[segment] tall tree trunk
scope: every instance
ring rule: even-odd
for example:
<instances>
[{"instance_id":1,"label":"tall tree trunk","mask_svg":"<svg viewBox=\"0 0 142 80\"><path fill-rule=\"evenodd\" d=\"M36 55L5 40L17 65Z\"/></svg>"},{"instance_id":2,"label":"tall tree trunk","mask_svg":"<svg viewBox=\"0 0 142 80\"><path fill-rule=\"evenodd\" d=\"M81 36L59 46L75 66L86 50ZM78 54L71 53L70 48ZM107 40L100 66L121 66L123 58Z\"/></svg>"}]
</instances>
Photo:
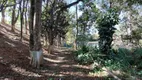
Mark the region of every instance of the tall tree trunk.
<instances>
[{"instance_id":1,"label":"tall tree trunk","mask_svg":"<svg viewBox=\"0 0 142 80\"><path fill-rule=\"evenodd\" d=\"M28 22L26 14L25 15L25 34L28 34Z\"/></svg>"},{"instance_id":2,"label":"tall tree trunk","mask_svg":"<svg viewBox=\"0 0 142 80\"><path fill-rule=\"evenodd\" d=\"M41 43L40 39L41 35L41 13L42 9L41 11L42 7L42 0L36 0L36 4L35 13L36 18L35 16L35 24L34 37L34 42L35 42L34 46L34 50L41 50Z\"/></svg>"},{"instance_id":3,"label":"tall tree trunk","mask_svg":"<svg viewBox=\"0 0 142 80\"><path fill-rule=\"evenodd\" d=\"M52 5L52 9L50 11L51 17L50 18L51 24L50 25L49 36L49 40L48 53L51 54L53 50L52 51L53 43L54 35L53 31L54 19L53 20L54 16L54 13L53 15L55 8L55 2L57 1L54 0Z\"/></svg>"},{"instance_id":4,"label":"tall tree trunk","mask_svg":"<svg viewBox=\"0 0 142 80\"><path fill-rule=\"evenodd\" d=\"M5 23L5 9L3 9L1 15L2 13L2 16L1 23Z\"/></svg>"},{"instance_id":5,"label":"tall tree trunk","mask_svg":"<svg viewBox=\"0 0 142 80\"><path fill-rule=\"evenodd\" d=\"M16 5L16 4L13 6L12 14L11 27L12 25L11 29L14 33L15 31L15 23L17 22L19 15L19 9L18 12L17 17L15 13ZM14 0L14 3L16 3L16 1L17 0ZM20 1L20 3L21 3L21 2ZM20 10L20 7L19 8Z\"/></svg>"},{"instance_id":6,"label":"tall tree trunk","mask_svg":"<svg viewBox=\"0 0 142 80\"><path fill-rule=\"evenodd\" d=\"M29 37L30 41L29 44L30 48L31 52L32 51L34 47L34 35L33 31L35 30L33 30L34 26L33 28L34 24L34 13L35 9L34 4L35 6L35 0L31 0L31 4L30 13L29 26L30 39Z\"/></svg>"},{"instance_id":7,"label":"tall tree trunk","mask_svg":"<svg viewBox=\"0 0 142 80\"><path fill-rule=\"evenodd\" d=\"M24 22L23 17L24 10L25 0L23 0L23 4L21 4L22 2L20 4L20 17L21 29L21 36L20 41L22 41L23 37L23 26Z\"/></svg>"},{"instance_id":8,"label":"tall tree trunk","mask_svg":"<svg viewBox=\"0 0 142 80\"><path fill-rule=\"evenodd\" d=\"M11 25L12 25L11 29L14 33L15 31L15 11L16 5L14 5L13 8L12 14L12 18ZM14 0L14 1L15 1L16 0Z\"/></svg>"},{"instance_id":9,"label":"tall tree trunk","mask_svg":"<svg viewBox=\"0 0 142 80\"><path fill-rule=\"evenodd\" d=\"M78 14L77 10L78 8L76 3L76 27L77 25L76 30L77 30L76 37L74 44L74 48L76 51L77 47L77 43L78 31Z\"/></svg>"},{"instance_id":10,"label":"tall tree trunk","mask_svg":"<svg viewBox=\"0 0 142 80\"><path fill-rule=\"evenodd\" d=\"M26 2L26 3L25 16L24 14L25 18L25 34L28 34L28 30L27 32L28 28L28 23L27 14L27 10L28 6L27 8L28 4L28 0Z\"/></svg>"},{"instance_id":11,"label":"tall tree trunk","mask_svg":"<svg viewBox=\"0 0 142 80\"><path fill-rule=\"evenodd\" d=\"M53 45L54 39L52 33L53 35L52 30L50 30L49 33L49 40L48 53L51 54L52 54L53 49Z\"/></svg>"},{"instance_id":12,"label":"tall tree trunk","mask_svg":"<svg viewBox=\"0 0 142 80\"><path fill-rule=\"evenodd\" d=\"M43 55L42 51L41 40L40 42L41 30L41 13L42 9L41 11L42 7L42 0L31 0L31 7L30 11L31 9L30 16L29 28L30 30L30 48L31 60L31 64L35 67L39 68L40 65L43 60L43 56L41 55Z\"/></svg>"},{"instance_id":13,"label":"tall tree trunk","mask_svg":"<svg viewBox=\"0 0 142 80\"><path fill-rule=\"evenodd\" d=\"M57 47L59 48L61 45L61 38L58 34L57 36Z\"/></svg>"},{"instance_id":14,"label":"tall tree trunk","mask_svg":"<svg viewBox=\"0 0 142 80\"><path fill-rule=\"evenodd\" d=\"M48 38L47 40L48 37L46 33L45 38L45 45L47 48L48 44L48 40L47 42Z\"/></svg>"}]
</instances>

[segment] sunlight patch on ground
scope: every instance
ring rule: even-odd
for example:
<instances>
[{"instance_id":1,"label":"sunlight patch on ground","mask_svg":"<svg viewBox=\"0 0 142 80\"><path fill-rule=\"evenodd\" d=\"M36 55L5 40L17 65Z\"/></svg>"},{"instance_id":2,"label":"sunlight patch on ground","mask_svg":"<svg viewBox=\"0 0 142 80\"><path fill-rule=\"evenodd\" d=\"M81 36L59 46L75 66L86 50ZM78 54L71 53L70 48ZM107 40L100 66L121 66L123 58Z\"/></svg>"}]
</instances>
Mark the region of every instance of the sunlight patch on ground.
<instances>
[{"instance_id":1,"label":"sunlight patch on ground","mask_svg":"<svg viewBox=\"0 0 142 80\"><path fill-rule=\"evenodd\" d=\"M45 75L50 76L58 77L62 77L66 75L60 74L56 74L56 72L54 73L45 73Z\"/></svg>"},{"instance_id":2,"label":"sunlight patch on ground","mask_svg":"<svg viewBox=\"0 0 142 80\"><path fill-rule=\"evenodd\" d=\"M62 60L66 57L57 57L57 59Z\"/></svg>"},{"instance_id":3,"label":"sunlight patch on ground","mask_svg":"<svg viewBox=\"0 0 142 80\"><path fill-rule=\"evenodd\" d=\"M60 72L61 74L66 75L79 76L83 76L86 75L81 72Z\"/></svg>"},{"instance_id":4,"label":"sunlight patch on ground","mask_svg":"<svg viewBox=\"0 0 142 80\"><path fill-rule=\"evenodd\" d=\"M13 47L17 47L15 45L9 42L6 42L7 44Z\"/></svg>"},{"instance_id":5,"label":"sunlight patch on ground","mask_svg":"<svg viewBox=\"0 0 142 80\"><path fill-rule=\"evenodd\" d=\"M72 66L70 65L62 65L59 67L64 67L67 68Z\"/></svg>"},{"instance_id":6,"label":"sunlight patch on ground","mask_svg":"<svg viewBox=\"0 0 142 80\"><path fill-rule=\"evenodd\" d=\"M18 67L14 65L10 65L11 69L16 72L22 75L27 76L39 77L43 77L40 75L32 72L26 71L27 70L20 68L22 67Z\"/></svg>"},{"instance_id":7,"label":"sunlight patch on ground","mask_svg":"<svg viewBox=\"0 0 142 80\"><path fill-rule=\"evenodd\" d=\"M62 63L67 61L65 60L56 60L48 58L44 58L45 60L56 63Z\"/></svg>"},{"instance_id":8,"label":"sunlight patch on ground","mask_svg":"<svg viewBox=\"0 0 142 80\"><path fill-rule=\"evenodd\" d=\"M91 76L95 76L100 77L104 77L108 76L108 73L106 71L103 71L99 72L95 72L97 73L89 72L90 77Z\"/></svg>"},{"instance_id":9,"label":"sunlight patch on ground","mask_svg":"<svg viewBox=\"0 0 142 80\"><path fill-rule=\"evenodd\" d=\"M89 67L81 65L73 65L71 66L76 67L86 69L91 69Z\"/></svg>"}]
</instances>

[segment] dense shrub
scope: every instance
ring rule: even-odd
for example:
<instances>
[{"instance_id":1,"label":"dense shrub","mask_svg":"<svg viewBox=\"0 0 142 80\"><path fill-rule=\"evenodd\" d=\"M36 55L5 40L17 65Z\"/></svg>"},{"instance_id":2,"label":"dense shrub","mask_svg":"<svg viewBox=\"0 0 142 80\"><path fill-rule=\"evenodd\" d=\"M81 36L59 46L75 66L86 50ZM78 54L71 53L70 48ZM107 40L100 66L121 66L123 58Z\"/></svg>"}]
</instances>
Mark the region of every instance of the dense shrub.
<instances>
[{"instance_id":1,"label":"dense shrub","mask_svg":"<svg viewBox=\"0 0 142 80\"><path fill-rule=\"evenodd\" d=\"M97 60L97 56L101 56L99 55L100 53L99 49L90 47L88 47L84 45L84 46L81 47L81 49L75 52L76 58L76 59L79 63L84 64L93 63L96 58Z\"/></svg>"},{"instance_id":2,"label":"dense shrub","mask_svg":"<svg viewBox=\"0 0 142 80\"><path fill-rule=\"evenodd\" d=\"M79 50L75 52L76 58L77 61L82 64L90 64L94 62L96 62L101 65L103 66L101 67L107 67L111 70L119 70L126 73L127 74L133 75L142 76L142 70L141 72L142 66L142 48L138 48L130 50L124 48L120 48L116 50L114 49L112 49L108 55L105 55L101 53L99 49L95 47L96 48L91 47L81 46L83 47ZM100 68L94 67L93 73L94 72L96 72L101 70Z\"/></svg>"}]
</instances>

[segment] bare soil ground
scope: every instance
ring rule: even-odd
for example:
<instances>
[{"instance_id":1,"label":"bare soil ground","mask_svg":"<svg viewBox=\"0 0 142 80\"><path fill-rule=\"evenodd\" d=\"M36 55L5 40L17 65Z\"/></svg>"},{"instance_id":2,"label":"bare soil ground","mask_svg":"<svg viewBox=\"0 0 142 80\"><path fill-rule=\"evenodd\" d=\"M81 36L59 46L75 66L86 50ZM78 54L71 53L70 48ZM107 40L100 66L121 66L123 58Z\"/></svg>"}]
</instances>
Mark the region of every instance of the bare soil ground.
<instances>
[{"instance_id":1,"label":"bare soil ground","mask_svg":"<svg viewBox=\"0 0 142 80\"><path fill-rule=\"evenodd\" d=\"M92 69L88 66L80 65L76 62L75 62L73 54L70 53L72 52L68 49L56 49L53 54L48 54L47 49L44 49L44 63L40 68L40 69L33 68L29 63L30 59L29 54L30 56L28 45L28 40L29 39L25 38L29 36L23 36L25 37L23 41L22 42L19 40L20 38L18 33L15 33L11 32L10 27L11 26L3 25L1 23L0 28L0 80L107 80L107 78L105 77L100 77L88 75L91 70Z\"/></svg>"}]
</instances>

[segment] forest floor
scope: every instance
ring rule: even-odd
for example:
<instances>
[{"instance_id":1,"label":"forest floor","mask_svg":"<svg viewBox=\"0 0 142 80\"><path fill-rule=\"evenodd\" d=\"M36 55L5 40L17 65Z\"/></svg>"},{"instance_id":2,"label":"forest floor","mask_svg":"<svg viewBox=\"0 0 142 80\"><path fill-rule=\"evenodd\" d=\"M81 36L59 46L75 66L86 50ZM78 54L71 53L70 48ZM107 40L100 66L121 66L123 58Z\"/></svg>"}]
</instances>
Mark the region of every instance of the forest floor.
<instances>
[{"instance_id":1,"label":"forest floor","mask_svg":"<svg viewBox=\"0 0 142 80\"><path fill-rule=\"evenodd\" d=\"M29 63L30 61L30 55L28 45L28 40L26 37L28 36L23 36L25 37L22 42L20 39L19 33L15 32L14 34L10 29L11 27L7 25L4 25L0 24L0 80L107 80L107 77L101 77L90 75L89 72L91 71L91 67L90 66L80 65L74 60L74 57L71 50L69 49L64 48L56 49L52 54L48 54L47 49L43 49L44 51L44 63L40 68L40 69L33 68Z\"/></svg>"}]
</instances>

